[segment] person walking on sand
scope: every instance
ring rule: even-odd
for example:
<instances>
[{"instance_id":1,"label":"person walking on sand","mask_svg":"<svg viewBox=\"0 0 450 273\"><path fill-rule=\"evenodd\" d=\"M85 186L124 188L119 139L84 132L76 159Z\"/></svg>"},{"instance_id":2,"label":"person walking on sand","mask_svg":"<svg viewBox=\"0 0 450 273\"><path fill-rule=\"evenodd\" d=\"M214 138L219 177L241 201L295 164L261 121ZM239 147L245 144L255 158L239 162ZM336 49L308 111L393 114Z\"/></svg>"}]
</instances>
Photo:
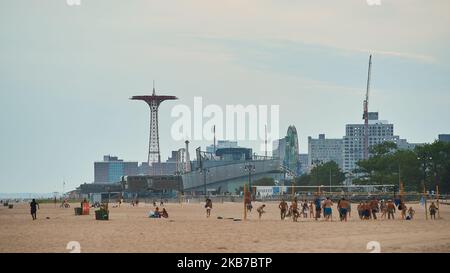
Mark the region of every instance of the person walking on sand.
<instances>
[{"instance_id":1,"label":"person walking on sand","mask_svg":"<svg viewBox=\"0 0 450 273\"><path fill-rule=\"evenodd\" d=\"M210 217L212 206L212 201L209 197L208 199L207 197L205 205L206 211L206 217Z\"/></svg>"},{"instance_id":2,"label":"person walking on sand","mask_svg":"<svg viewBox=\"0 0 450 273\"><path fill-rule=\"evenodd\" d=\"M435 216L438 209L434 202L432 202L429 208L430 216L430 218L435 220L436 218L436 216Z\"/></svg>"},{"instance_id":3,"label":"person walking on sand","mask_svg":"<svg viewBox=\"0 0 450 273\"><path fill-rule=\"evenodd\" d=\"M394 218L395 208L395 204L391 201L393 200L388 200L387 206L388 218L389 219L391 219L391 215L393 220Z\"/></svg>"},{"instance_id":4,"label":"person walking on sand","mask_svg":"<svg viewBox=\"0 0 450 273\"><path fill-rule=\"evenodd\" d=\"M332 216L332 206L333 204L330 198L328 196L324 202L324 216L326 221L330 220Z\"/></svg>"},{"instance_id":5,"label":"person walking on sand","mask_svg":"<svg viewBox=\"0 0 450 273\"><path fill-rule=\"evenodd\" d=\"M265 208L265 204L261 205L260 207L258 207L257 211L259 215L259 219L261 219L262 214L265 213L264 208Z\"/></svg>"},{"instance_id":6,"label":"person walking on sand","mask_svg":"<svg viewBox=\"0 0 450 273\"><path fill-rule=\"evenodd\" d=\"M284 200L284 198L280 203L279 205L281 220L284 220L286 216L287 208L288 210L288 205Z\"/></svg>"},{"instance_id":7,"label":"person walking on sand","mask_svg":"<svg viewBox=\"0 0 450 273\"><path fill-rule=\"evenodd\" d=\"M30 202L30 208L33 221L34 220L38 219L37 218L37 209L39 209L39 204L34 200L36 199L32 199L32 202Z\"/></svg>"}]
</instances>

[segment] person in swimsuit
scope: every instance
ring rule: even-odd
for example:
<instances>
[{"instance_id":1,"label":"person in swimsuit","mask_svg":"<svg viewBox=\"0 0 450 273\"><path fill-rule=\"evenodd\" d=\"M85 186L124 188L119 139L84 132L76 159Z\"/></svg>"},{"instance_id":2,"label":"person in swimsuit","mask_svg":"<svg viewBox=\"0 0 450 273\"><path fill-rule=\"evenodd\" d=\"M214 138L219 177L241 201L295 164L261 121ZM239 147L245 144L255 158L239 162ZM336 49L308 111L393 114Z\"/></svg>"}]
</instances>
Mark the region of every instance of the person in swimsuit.
<instances>
[{"instance_id":1,"label":"person in swimsuit","mask_svg":"<svg viewBox=\"0 0 450 273\"><path fill-rule=\"evenodd\" d=\"M330 198L328 196L324 202L324 216L327 221L331 219L332 215L332 206L333 204Z\"/></svg>"},{"instance_id":2,"label":"person in swimsuit","mask_svg":"<svg viewBox=\"0 0 450 273\"><path fill-rule=\"evenodd\" d=\"M388 218L389 219L391 219L391 215L393 220L394 218L395 208L395 204L391 201L393 200L388 200L387 206Z\"/></svg>"},{"instance_id":3,"label":"person in swimsuit","mask_svg":"<svg viewBox=\"0 0 450 273\"><path fill-rule=\"evenodd\" d=\"M375 220L377 219L376 213L380 212L379 211L379 204L378 200L374 197L372 201L370 203L370 207L372 219Z\"/></svg>"},{"instance_id":4,"label":"person in swimsuit","mask_svg":"<svg viewBox=\"0 0 450 273\"><path fill-rule=\"evenodd\" d=\"M265 204L261 205L263 206L258 207L257 211L259 215L259 219L261 219L262 214L265 213L264 208L265 208Z\"/></svg>"},{"instance_id":5,"label":"person in swimsuit","mask_svg":"<svg viewBox=\"0 0 450 273\"><path fill-rule=\"evenodd\" d=\"M283 200L282 200L279 205L281 220L284 220L286 216L286 213L288 208L288 204Z\"/></svg>"},{"instance_id":6,"label":"person in swimsuit","mask_svg":"<svg viewBox=\"0 0 450 273\"><path fill-rule=\"evenodd\" d=\"M344 198L342 198L339 203L338 206L339 212L341 217L340 218L341 221L345 220L346 221L347 221L347 217L350 204L349 201Z\"/></svg>"},{"instance_id":7,"label":"person in swimsuit","mask_svg":"<svg viewBox=\"0 0 450 273\"><path fill-rule=\"evenodd\" d=\"M431 219L434 219L435 221L436 217L435 216L438 209L434 202L432 202L429 208L430 215Z\"/></svg>"},{"instance_id":8,"label":"person in swimsuit","mask_svg":"<svg viewBox=\"0 0 450 273\"><path fill-rule=\"evenodd\" d=\"M293 202L292 200L291 209L292 207L292 213L293 221L296 222L297 222L298 218L300 215L298 208L298 204L296 199L295 198Z\"/></svg>"},{"instance_id":9,"label":"person in swimsuit","mask_svg":"<svg viewBox=\"0 0 450 273\"><path fill-rule=\"evenodd\" d=\"M206 217L210 217L210 215L212 207L212 201L209 197L208 199L207 197L205 205L206 211Z\"/></svg>"}]
</instances>

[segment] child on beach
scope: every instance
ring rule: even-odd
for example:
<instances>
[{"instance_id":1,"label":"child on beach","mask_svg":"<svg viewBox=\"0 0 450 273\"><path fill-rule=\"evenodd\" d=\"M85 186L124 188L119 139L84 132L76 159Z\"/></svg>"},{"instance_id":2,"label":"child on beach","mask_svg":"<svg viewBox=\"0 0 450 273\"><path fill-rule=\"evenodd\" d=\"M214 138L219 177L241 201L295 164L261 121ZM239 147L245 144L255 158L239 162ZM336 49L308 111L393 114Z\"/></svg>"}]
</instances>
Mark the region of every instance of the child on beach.
<instances>
[{"instance_id":1,"label":"child on beach","mask_svg":"<svg viewBox=\"0 0 450 273\"><path fill-rule=\"evenodd\" d=\"M212 201L209 197L208 199L207 197L205 205L206 211L206 217L210 217L210 215L212 207Z\"/></svg>"},{"instance_id":2,"label":"child on beach","mask_svg":"<svg viewBox=\"0 0 450 273\"><path fill-rule=\"evenodd\" d=\"M265 204L261 205L263 206L258 207L257 211L259 215L259 219L261 219L262 214L265 213L264 208L265 208Z\"/></svg>"},{"instance_id":3,"label":"child on beach","mask_svg":"<svg viewBox=\"0 0 450 273\"><path fill-rule=\"evenodd\" d=\"M412 220L414 216L415 212L415 211L411 206L408 211L408 215L410 220Z\"/></svg>"}]
</instances>

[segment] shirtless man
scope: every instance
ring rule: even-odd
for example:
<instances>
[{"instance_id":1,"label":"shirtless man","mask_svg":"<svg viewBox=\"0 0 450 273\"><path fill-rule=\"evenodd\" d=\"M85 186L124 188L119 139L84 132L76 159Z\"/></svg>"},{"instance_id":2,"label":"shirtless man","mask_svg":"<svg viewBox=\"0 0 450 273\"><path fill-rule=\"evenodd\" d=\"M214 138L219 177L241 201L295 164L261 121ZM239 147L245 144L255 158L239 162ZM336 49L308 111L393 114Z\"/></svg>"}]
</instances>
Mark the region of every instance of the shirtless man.
<instances>
[{"instance_id":1,"label":"shirtless man","mask_svg":"<svg viewBox=\"0 0 450 273\"><path fill-rule=\"evenodd\" d=\"M331 219L332 221L332 206L333 204L330 198L328 196L324 202L324 216L327 221Z\"/></svg>"},{"instance_id":2,"label":"shirtless man","mask_svg":"<svg viewBox=\"0 0 450 273\"><path fill-rule=\"evenodd\" d=\"M338 206L339 212L341 216L340 218L341 222L343 220L347 221L348 210L349 210L350 205L349 201L344 198L342 198L339 203Z\"/></svg>"},{"instance_id":3,"label":"shirtless man","mask_svg":"<svg viewBox=\"0 0 450 273\"><path fill-rule=\"evenodd\" d=\"M436 217L435 216L438 209L434 202L432 202L429 208L430 215L431 219L434 219L435 221Z\"/></svg>"},{"instance_id":4,"label":"shirtless man","mask_svg":"<svg viewBox=\"0 0 450 273\"><path fill-rule=\"evenodd\" d=\"M370 208L373 221L374 220L378 219L377 218L376 213L380 212L379 211L379 204L378 200L374 197L372 201L370 203Z\"/></svg>"},{"instance_id":5,"label":"shirtless man","mask_svg":"<svg viewBox=\"0 0 450 273\"><path fill-rule=\"evenodd\" d=\"M403 220L406 219L407 207L406 205L402 200L399 206L399 210L401 211L401 216Z\"/></svg>"},{"instance_id":6,"label":"shirtless man","mask_svg":"<svg viewBox=\"0 0 450 273\"><path fill-rule=\"evenodd\" d=\"M391 201L393 200L388 200L387 205L388 219L391 219L391 215L393 220L394 218L395 208L395 204Z\"/></svg>"},{"instance_id":7,"label":"shirtless man","mask_svg":"<svg viewBox=\"0 0 450 273\"><path fill-rule=\"evenodd\" d=\"M288 208L288 204L283 200L282 200L279 205L280 212L281 216L281 220L284 220L286 216L286 213Z\"/></svg>"}]
</instances>

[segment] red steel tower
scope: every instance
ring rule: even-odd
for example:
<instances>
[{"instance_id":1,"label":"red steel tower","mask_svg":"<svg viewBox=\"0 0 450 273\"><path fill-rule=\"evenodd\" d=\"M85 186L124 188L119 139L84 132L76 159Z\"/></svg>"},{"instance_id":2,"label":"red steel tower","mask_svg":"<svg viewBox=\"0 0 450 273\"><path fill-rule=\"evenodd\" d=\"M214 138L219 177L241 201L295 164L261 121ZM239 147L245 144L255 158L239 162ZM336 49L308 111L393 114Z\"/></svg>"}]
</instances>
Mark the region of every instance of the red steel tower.
<instances>
[{"instance_id":1,"label":"red steel tower","mask_svg":"<svg viewBox=\"0 0 450 273\"><path fill-rule=\"evenodd\" d=\"M141 96L133 96L130 100L143 100L149 105L150 109L150 130L149 143L148 160L148 164L157 163L161 163L160 154L159 140L158 119L158 110L160 103L166 100L174 100L179 99L175 96L155 95L155 89L153 86L153 92L151 96L147 95Z\"/></svg>"}]
</instances>

